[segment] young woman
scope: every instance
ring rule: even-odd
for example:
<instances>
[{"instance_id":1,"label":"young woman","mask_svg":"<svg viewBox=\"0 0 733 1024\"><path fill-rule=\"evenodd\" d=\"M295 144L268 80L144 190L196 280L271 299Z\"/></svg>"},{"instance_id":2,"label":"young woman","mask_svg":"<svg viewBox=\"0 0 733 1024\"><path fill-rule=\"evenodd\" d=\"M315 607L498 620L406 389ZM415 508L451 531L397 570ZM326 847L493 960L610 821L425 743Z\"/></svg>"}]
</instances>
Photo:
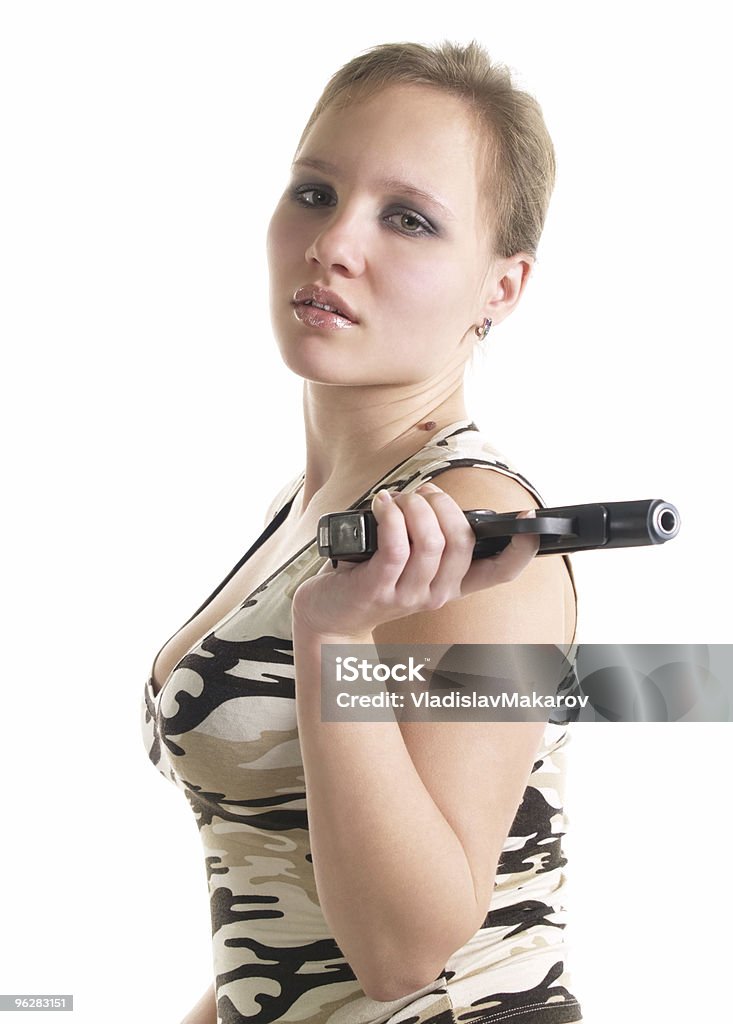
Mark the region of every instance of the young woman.
<instances>
[{"instance_id":1,"label":"young woman","mask_svg":"<svg viewBox=\"0 0 733 1024\"><path fill-rule=\"evenodd\" d=\"M274 498L263 534L201 607L158 653L146 686L143 725L151 759L185 794L196 816L205 850L212 914L214 983L186 1018L187 1024L295 1021L311 1024L406 1024L503 1021L554 1024L582 1020L565 961L562 838L563 727L544 722L322 722L320 707L320 663L322 643L573 644L576 618L574 585L567 556L535 558L537 538L518 535L498 557L471 561L474 537L461 509L531 510L544 505L537 491L483 436L464 406L463 375L476 343L515 309L531 272L554 180L554 151L538 106L476 45L391 44L377 47L347 63L330 81L298 143L290 182L273 215L268 236L272 323L283 360L303 381L306 469ZM378 522L378 551L368 562L332 564L317 554L316 523L325 512L372 507ZM522 403L520 365L512 383Z\"/></svg>"}]
</instances>

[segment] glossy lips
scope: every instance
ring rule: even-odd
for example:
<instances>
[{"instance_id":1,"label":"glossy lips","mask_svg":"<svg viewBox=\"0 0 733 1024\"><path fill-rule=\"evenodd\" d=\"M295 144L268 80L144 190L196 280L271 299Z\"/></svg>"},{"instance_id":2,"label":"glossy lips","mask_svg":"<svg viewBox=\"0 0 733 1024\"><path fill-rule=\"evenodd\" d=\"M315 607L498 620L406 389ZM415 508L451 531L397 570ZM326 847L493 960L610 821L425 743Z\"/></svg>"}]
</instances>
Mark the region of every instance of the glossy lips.
<instances>
[{"instance_id":1,"label":"glossy lips","mask_svg":"<svg viewBox=\"0 0 733 1024\"><path fill-rule=\"evenodd\" d=\"M340 329L353 327L359 322L356 315L340 296L329 290L316 285L312 285L298 289L292 302L294 309L295 316L307 325L322 328L335 328ZM322 309L321 306L328 306L330 309Z\"/></svg>"}]
</instances>

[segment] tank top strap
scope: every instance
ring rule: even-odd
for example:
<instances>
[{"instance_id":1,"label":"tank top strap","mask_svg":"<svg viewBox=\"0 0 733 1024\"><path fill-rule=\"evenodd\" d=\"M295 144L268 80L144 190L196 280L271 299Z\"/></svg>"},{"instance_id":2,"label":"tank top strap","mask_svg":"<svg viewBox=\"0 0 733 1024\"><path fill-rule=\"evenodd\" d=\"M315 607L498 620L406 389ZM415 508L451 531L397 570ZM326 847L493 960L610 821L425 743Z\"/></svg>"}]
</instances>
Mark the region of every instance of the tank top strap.
<instances>
[{"instance_id":1,"label":"tank top strap","mask_svg":"<svg viewBox=\"0 0 733 1024\"><path fill-rule=\"evenodd\" d=\"M281 489L275 496L270 505L267 515L267 521L269 522L276 517L295 495L303 481L305 476L304 472L300 472L297 476L293 478L287 483Z\"/></svg>"},{"instance_id":2,"label":"tank top strap","mask_svg":"<svg viewBox=\"0 0 733 1024\"><path fill-rule=\"evenodd\" d=\"M429 482L448 470L458 468L486 468L500 473L514 479L527 489L541 507L547 507L538 489L502 454L492 447L479 433L472 438L461 438L442 450L439 455L425 462L416 469L405 490L412 491L423 483Z\"/></svg>"}]
</instances>

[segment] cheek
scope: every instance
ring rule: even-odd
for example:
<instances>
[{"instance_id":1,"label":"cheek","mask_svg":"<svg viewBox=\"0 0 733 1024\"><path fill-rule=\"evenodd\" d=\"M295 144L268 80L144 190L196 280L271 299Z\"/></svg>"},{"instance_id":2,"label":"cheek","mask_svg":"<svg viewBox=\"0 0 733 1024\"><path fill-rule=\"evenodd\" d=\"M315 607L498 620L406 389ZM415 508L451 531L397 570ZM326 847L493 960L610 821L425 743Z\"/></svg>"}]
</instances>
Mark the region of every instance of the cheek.
<instances>
[{"instance_id":1,"label":"cheek","mask_svg":"<svg viewBox=\"0 0 733 1024\"><path fill-rule=\"evenodd\" d=\"M450 257L427 247L420 259L411 258L398 263L392 260L392 271L387 280L391 295L406 317L446 324L461 317L465 320L467 308L466 281L467 275L454 255Z\"/></svg>"},{"instance_id":2,"label":"cheek","mask_svg":"<svg viewBox=\"0 0 733 1024\"><path fill-rule=\"evenodd\" d=\"M297 235L294 229L293 219L287 206L282 202L276 207L269 224L266 239L267 254L271 272L277 272L279 265L284 262L297 246Z\"/></svg>"}]
</instances>

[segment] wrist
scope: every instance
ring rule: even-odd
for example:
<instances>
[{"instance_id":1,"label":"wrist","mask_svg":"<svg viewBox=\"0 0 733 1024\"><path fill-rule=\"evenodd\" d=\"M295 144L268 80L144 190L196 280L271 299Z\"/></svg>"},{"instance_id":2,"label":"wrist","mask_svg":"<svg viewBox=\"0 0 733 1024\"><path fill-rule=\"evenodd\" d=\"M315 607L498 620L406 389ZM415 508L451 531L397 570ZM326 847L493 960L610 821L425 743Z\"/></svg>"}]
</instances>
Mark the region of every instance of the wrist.
<instances>
[{"instance_id":1,"label":"wrist","mask_svg":"<svg viewBox=\"0 0 733 1024\"><path fill-rule=\"evenodd\" d=\"M315 646L323 644L374 644L373 632L366 630L349 633L345 631L329 632L313 628L305 616L297 611L293 604L292 617L292 629L294 645L300 642Z\"/></svg>"}]
</instances>

